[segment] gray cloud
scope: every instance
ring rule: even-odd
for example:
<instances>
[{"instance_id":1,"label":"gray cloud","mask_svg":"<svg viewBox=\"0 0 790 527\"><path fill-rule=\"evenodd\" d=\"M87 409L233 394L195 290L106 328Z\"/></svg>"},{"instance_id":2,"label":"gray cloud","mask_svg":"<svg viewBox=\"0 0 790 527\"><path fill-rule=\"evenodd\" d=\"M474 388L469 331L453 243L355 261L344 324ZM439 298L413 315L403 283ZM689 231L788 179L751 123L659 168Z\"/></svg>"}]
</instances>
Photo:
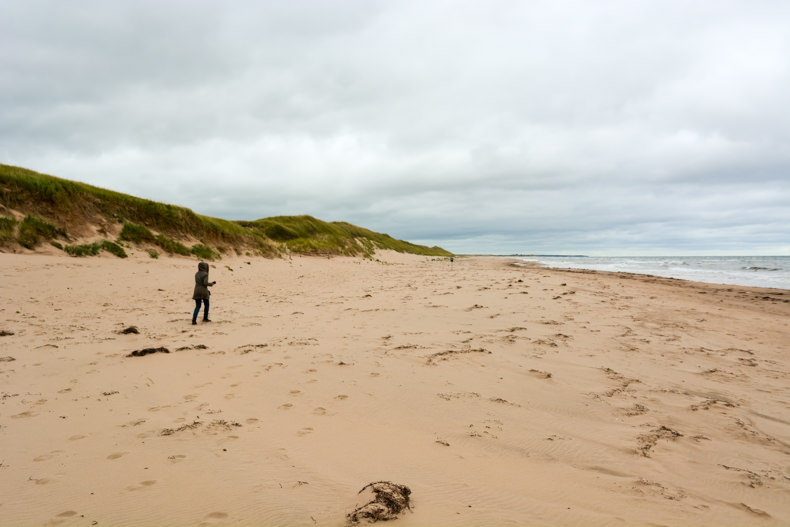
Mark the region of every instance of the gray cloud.
<instances>
[{"instance_id":1,"label":"gray cloud","mask_svg":"<svg viewBox=\"0 0 790 527\"><path fill-rule=\"evenodd\" d=\"M446 2L345 0L328 2L92 1L34 1L0 3L0 161L188 207L205 214L234 219L308 213L324 219L348 221L403 238L468 252L675 253L705 252L790 254L790 60L790 5L780 1L557 1Z\"/></svg>"}]
</instances>

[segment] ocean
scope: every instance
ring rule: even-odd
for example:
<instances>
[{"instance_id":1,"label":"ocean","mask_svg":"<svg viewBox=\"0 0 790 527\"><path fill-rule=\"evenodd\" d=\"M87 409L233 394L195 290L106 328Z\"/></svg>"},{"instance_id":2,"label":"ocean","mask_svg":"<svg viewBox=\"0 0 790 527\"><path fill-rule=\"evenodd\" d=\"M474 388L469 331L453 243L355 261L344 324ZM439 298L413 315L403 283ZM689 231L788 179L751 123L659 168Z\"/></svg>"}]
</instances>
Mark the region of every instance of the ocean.
<instances>
[{"instance_id":1,"label":"ocean","mask_svg":"<svg viewBox=\"0 0 790 527\"><path fill-rule=\"evenodd\" d=\"M601 257L536 255L538 256L518 256L523 260L542 264L548 267L582 269L643 274L720 284L790 289L790 256L688 256L666 257Z\"/></svg>"}]
</instances>

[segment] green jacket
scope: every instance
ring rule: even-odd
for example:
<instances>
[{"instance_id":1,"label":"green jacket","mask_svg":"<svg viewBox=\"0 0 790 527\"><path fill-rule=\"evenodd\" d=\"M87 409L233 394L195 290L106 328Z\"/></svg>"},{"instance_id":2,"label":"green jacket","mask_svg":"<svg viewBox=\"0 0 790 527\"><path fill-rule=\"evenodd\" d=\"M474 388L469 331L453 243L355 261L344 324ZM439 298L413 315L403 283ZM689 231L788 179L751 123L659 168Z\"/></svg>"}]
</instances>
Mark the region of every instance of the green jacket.
<instances>
[{"instance_id":1,"label":"green jacket","mask_svg":"<svg viewBox=\"0 0 790 527\"><path fill-rule=\"evenodd\" d=\"M195 286L193 295L193 299L208 299L210 294L208 288L208 287L214 284L208 281L209 273L209 265L204 262L200 262L198 266L198 271L195 275Z\"/></svg>"}]
</instances>

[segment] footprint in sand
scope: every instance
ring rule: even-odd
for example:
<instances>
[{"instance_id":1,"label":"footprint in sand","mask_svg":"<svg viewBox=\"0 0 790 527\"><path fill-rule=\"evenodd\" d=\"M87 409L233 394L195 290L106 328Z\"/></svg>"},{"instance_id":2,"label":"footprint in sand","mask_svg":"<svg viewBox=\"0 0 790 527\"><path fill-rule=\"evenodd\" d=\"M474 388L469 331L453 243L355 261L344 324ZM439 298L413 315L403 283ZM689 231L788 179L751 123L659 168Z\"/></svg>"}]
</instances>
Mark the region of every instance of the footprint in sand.
<instances>
[{"instance_id":1,"label":"footprint in sand","mask_svg":"<svg viewBox=\"0 0 790 527\"><path fill-rule=\"evenodd\" d=\"M293 406L294 405L290 403L286 403L281 405L277 408L284 410L288 410L292 408Z\"/></svg>"},{"instance_id":2,"label":"footprint in sand","mask_svg":"<svg viewBox=\"0 0 790 527\"><path fill-rule=\"evenodd\" d=\"M75 435L68 438L71 442L72 441L83 439L87 436L84 435Z\"/></svg>"},{"instance_id":3,"label":"footprint in sand","mask_svg":"<svg viewBox=\"0 0 790 527\"><path fill-rule=\"evenodd\" d=\"M291 389L290 394L295 396L296 395L300 395L301 393L301 391L299 390L292 390Z\"/></svg>"},{"instance_id":4,"label":"footprint in sand","mask_svg":"<svg viewBox=\"0 0 790 527\"><path fill-rule=\"evenodd\" d=\"M206 515L206 520L209 520L224 519L228 518L228 513L222 512L213 512Z\"/></svg>"},{"instance_id":5,"label":"footprint in sand","mask_svg":"<svg viewBox=\"0 0 790 527\"><path fill-rule=\"evenodd\" d=\"M316 415L326 415L326 409L322 407L318 407L313 410L313 414Z\"/></svg>"},{"instance_id":6,"label":"footprint in sand","mask_svg":"<svg viewBox=\"0 0 790 527\"><path fill-rule=\"evenodd\" d=\"M299 436L302 436L307 435L313 432L313 428L309 427L305 427L307 428L303 428L297 432L298 437Z\"/></svg>"},{"instance_id":7,"label":"footprint in sand","mask_svg":"<svg viewBox=\"0 0 790 527\"><path fill-rule=\"evenodd\" d=\"M47 454L44 454L40 455L33 459L33 461L37 462L50 460L58 454L64 452L61 450L54 450Z\"/></svg>"},{"instance_id":8,"label":"footprint in sand","mask_svg":"<svg viewBox=\"0 0 790 527\"><path fill-rule=\"evenodd\" d=\"M254 424L260 421L259 420L258 418L249 418L244 421L248 424Z\"/></svg>"},{"instance_id":9,"label":"footprint in sand","mask_svg":"<svg viewBox=\"0 0 790 527\"><path fill-rule=\"evenodd\" d=\"M114 453L107 456L107 459L110 460L114 460L124 456L125 455L129 453L127 452L117 452L119 453Z\"/></svg>"},{"instance_id":10,"label":"footprint in sand","mask_svg":"<svg viewBox=\"0 0 790 527\"><path fill-rule=\"evenodd\" d=\"M144 488L152 486L156 484L156 480L148 480L140 482L139 486L130 486L126 488L126 490L131 491L136 491L144 489Z\"/></svg>"},{"instance_id":11,"label":"footprint in sand","mask_svg":"<svg viewBox=\"0 0 790 527\"><path fill-rule=\"evenodd\" d=\"M340 400L344 400L348 398L348 395L344 394L340 394L335 397L335 399Z\"/></svg>"}]
</instances>

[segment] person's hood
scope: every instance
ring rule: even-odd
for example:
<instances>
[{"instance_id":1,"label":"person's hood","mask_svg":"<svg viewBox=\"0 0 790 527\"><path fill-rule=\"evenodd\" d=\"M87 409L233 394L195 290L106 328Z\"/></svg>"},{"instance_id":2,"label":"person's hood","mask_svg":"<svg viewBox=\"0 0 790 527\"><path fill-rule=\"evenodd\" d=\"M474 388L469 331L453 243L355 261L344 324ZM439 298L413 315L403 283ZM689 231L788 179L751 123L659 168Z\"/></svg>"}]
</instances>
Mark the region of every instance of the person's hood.
<instances>
[{"instance_id":1,"label":"person's hood","mask_svg":"<svg viewBox=\"0 0 790 527\"><path fill-rule=\"evenodd\" d=\"M200 262L198 266L199 271L208 272L209 270L209 264L208 264L204 262Z\"/></svg>"}]
</instances>

